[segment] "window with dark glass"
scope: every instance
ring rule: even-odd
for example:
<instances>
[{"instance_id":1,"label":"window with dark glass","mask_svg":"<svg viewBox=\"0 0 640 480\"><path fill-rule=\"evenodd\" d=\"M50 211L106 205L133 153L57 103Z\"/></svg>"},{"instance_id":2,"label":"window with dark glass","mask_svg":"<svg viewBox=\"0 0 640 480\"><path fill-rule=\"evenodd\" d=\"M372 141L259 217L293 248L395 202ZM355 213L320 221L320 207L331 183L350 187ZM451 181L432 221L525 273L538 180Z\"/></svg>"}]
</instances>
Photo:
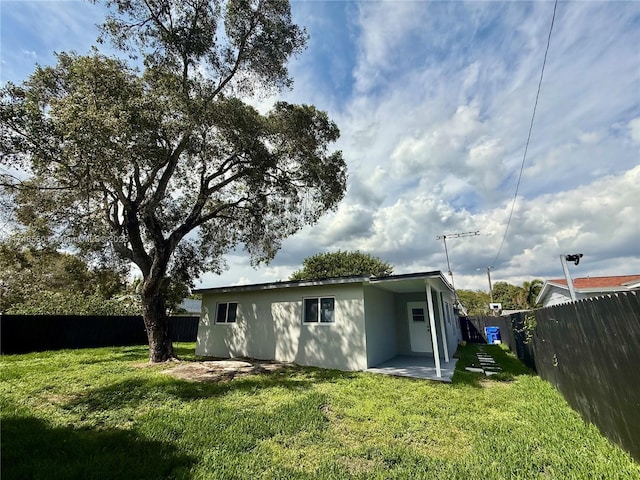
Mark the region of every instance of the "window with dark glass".
<instances>
[{"instance_id":1,"label":"window with dark glass","mask_svg":"<svg viewBox=\"0 0 640 480\"><path fill-rule=\"evenodd\" d=\"M424 309L420 308L412 308L412 318L414 322L424 322L425 318Z\"/></svg>"},{"instance_id":2,"label":"window with dark glass","mask_svg":"<svg viewBox=\"0 0 640 480\"><path fill-rule=\"evenodd\" d=\"M222 303L218 303L217 310L216 323L236 323L237 307L237 302L224 302Z\"/></svg>"},{"instance_id":3,"label":"window with dark glass","mask_svg":"<svg viewBox=\"0 0 640 480\"><path fill-rule=\"evenodd\" d=\"M304 306L303 319L304 323L335 323L335 299L332 297L319 297L315 298L304 298Z\"/></svg>"}]
</instances>

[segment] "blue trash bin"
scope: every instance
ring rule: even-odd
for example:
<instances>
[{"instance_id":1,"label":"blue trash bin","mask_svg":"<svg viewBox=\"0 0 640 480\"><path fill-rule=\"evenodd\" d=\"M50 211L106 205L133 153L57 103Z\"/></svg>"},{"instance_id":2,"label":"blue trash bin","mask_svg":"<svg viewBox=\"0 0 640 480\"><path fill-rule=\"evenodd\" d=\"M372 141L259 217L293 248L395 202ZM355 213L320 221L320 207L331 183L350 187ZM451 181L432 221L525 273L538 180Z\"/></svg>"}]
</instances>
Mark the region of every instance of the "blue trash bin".
<instances>
[{"instance_id":1,"label":"blue trash bin","mask_svg":"<svg viewBox=\"0 0 640 480\"><path fill-rule=\"evenodd\" d=\"M490 344L497 344L501 343L500 328L496 326L488 326L490 327L485 327L485 332L487 339L487 343Z\"/></svg>"}]
</instances>

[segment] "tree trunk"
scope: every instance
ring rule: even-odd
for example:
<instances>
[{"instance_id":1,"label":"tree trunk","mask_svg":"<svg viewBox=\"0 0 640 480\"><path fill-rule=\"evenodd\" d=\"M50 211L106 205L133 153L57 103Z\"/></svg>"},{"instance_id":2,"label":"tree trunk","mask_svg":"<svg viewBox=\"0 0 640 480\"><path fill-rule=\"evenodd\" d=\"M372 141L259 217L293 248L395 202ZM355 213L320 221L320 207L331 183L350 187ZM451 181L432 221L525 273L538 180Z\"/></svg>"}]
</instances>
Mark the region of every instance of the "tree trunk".
<instances>
[{"instance_id":1,"label":"tree trunk","mask_svg":"<svg viewBox=\"0 0 640 480\"><path fill-rule=\"evenodd\" d=\"M174 358L173 347L169 332L169 319L166 314L165 301L161 291L149 296L142 295L143 317L144 322L147 333L149 345L149 357L151 363L164 362Z\"/></svg>"}]
</instances>

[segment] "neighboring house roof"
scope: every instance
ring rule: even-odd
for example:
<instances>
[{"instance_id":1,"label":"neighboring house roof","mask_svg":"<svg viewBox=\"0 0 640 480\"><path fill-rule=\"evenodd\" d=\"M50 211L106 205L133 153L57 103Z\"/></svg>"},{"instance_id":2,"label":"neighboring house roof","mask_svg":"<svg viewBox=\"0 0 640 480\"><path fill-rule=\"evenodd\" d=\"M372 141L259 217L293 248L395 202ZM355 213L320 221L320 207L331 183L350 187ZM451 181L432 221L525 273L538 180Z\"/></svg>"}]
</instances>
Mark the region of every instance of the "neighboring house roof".
<instances>
[{"instance_id":1,"label":"neighboring house roof","mask_svg":"<svg viewBox=\"0 0 640 480\"><path fill-rule=\"evenodd\" d=\"M640 274L636 275L610 276L576 278L572 280L576 293L588 294L591 293L608 293L628 291L636 289L640 289ZM555 279L546 281L536 300L537 303L541 303L552 287L556 287L568 291L567 281L564 279Z\"/></svg>"},{"instance_id":2,"label":"neighboring house roof","mask_svg":"<svg viewBox=\"0 0 640 480\"><path fill-rule=\"evenodd\" d=\"M449 290L453 291L453 287L449 283L444 276L441 271L432 271L407 274L392 275L383 277L363 276L357 276L339 277L316 280L288 281L271 282L267 283L206 288L193 290L194 293L219 293L282 289L302 287L364 283L370 284L396 291L411 291L407 288L413 288L414 285L428 279L440 279Z\"/></svg>"},{"instance_id":3,"label":"neighboring house roof","mask_svg":"<svg viewBox=\"0 0 640 480\"><path fill-rule=\"evenodd\" d=\"M635 285L640 286L640 275L627 275L625 276L617 276L595 277L578 278L572 279L573 284L575 289L585 292L594 291L600 291L609 290L614 291L627 290L631 288ZM547 281L561 287L567 287L567 283L566 279L556 279Z\"/></svg>"}]
</instances>

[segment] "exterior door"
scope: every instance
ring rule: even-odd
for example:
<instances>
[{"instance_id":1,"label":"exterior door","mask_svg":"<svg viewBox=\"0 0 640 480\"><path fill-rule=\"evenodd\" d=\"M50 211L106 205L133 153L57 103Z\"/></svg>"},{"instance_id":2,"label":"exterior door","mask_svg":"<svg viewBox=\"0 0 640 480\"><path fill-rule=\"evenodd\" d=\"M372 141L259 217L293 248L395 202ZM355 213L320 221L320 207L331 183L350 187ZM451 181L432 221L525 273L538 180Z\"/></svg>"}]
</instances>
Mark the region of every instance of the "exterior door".
<instances>
[{"instance_id":1,"label":"exterior door","mask_svg":"<svg viewBox=\"0 0 640 480\"><path fill-rule=\"evenodd\" d=\"M432 352L430 325L428 317L427 302L407 302L407 308L411 351L418 353L428 353Z\"/></svg>"}]
</instances>

